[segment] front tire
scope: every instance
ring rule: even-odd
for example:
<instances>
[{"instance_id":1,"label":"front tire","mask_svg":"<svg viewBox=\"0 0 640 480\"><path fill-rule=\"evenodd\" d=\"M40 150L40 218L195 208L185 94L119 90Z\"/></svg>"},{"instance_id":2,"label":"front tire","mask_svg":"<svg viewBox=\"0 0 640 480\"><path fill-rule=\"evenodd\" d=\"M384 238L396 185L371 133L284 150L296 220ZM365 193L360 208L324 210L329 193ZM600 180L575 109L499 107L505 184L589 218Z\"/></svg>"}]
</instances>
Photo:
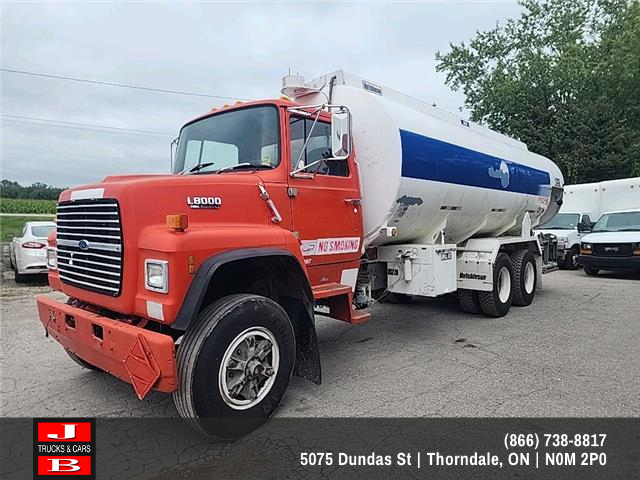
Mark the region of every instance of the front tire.
<instances>
[{"instance_id":1,"label":"front tire","mask_svg":"<svg viewBox=\"0 0 640 480\"><path fill-rule=\"evenodd\" d=\"M584 272L589 276L595 276L599 274L600 269L588 266L584 266Z\"/></svg>"},{"instance_id":2,"label":"front tire","mask_svg":"<svg viewBox=\"0 0 640 480\"><path fill-rule=\"evenodd\" d=\"M244 294L234 294L218 300L201 312L197 320L186 333L177 351L177 364L180 383L173 397L178 413L194 428L215 440L226 441L238 438L257 428L273 415L282 400L289 383L295 360L295 336L291 322L285 311L275 302L263 296Z\"/></svg>"},{"instance_id":3,"label":"front tire","mask_svg":"<svg viewBox=\"0 0 640 480\"><path fill-rule=\"evenodd\" d=\"M531 304L535 296L537 285L537 271L535 257L528 249L523 249L515 252L511 257L513 268L513 295L512 304L520 306L527 306Z\"/></svg>"},{"instance_id":4,"label":"front tire","mask_svg":"<svg viewBox=\"0 0 640 480\"><path fill-rule=\"evenodd\" d=\"M510 257L505 253L500 253L497 257L493 267L493 287L492 291L480 291L478 294L481 308L484 314L494 317L502 317L507 314L512 304L513 292L513 266Z\"/></svg>"},{"instance_id":5,"label":"front tire","mask_svg":"<svg viewBox=\"0 0 640 480\"><path fill-rule=\"evenodd\" d=\"M578 265L579 249L576 247L572 247L567 253L561 268L569 270L575 270L578 268L579 264Z\"/></svg>"}]
</instances>

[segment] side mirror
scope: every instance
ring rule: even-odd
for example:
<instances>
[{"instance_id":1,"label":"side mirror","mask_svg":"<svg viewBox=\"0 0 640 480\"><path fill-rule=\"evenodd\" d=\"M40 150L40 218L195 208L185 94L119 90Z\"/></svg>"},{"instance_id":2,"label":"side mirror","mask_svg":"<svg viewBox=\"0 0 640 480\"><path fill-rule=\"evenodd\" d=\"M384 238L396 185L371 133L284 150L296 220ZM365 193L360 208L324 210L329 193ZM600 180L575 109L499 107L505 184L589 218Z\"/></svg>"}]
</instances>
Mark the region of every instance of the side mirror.
<instances>
[{"instance_id":1,"label":"side mirror","mask_svg":"<svg viewBox=\"0 0 640 480\"><path fill-rule=\"evenodd\" d=\"M12 239L14 238L14 234L12 233L6 233L5 236L6 239Z\"/></svg>"},{"instance_id":2,"label":"side mirror","mask_svg":"<svg viewBox=\"0 0 640 480\"><path fill-rule=\"evenodd\" d=\"M351 153L351 117L349 111L340 111L332 114L331 125L331 131L332 139L331 144L333 161L334 160L346 159Z\"/></svg>"},{"instance_id":3,"label":"side mirror","mask_svg":"<svg viewBox=\"0 0 640 480\"><path fill-rule=\"evenodd\" d=\"M177 142L178 144L179 137L175 137L172 141L170 145L170 151L171 149L170 158L170 171L173 171L173 166L177 149Z\"/></svg>"}]
</instances>

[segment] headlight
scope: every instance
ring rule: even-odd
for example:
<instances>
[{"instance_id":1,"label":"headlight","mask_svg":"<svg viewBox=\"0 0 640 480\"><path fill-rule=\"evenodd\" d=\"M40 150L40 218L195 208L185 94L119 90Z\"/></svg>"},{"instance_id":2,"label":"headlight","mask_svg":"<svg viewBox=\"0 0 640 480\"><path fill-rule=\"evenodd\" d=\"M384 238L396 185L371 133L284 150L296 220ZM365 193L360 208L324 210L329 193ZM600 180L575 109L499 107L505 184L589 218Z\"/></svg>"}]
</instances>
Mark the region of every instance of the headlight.
<instances>
[{"instance_id":1,"label":"headlight","mask_svg":"<svg viewBox=\"0 0 640 480\"><path fill-rule=\"evenodd\" d=\"M57 267L57 254L55 249L51 248L47 248L46 253L46 263L48 268L53 270L58 268Z\"/></svg>"},{"instance_id":2,"label":"headlight","mask_svg":"<svg viewBox=\"0 0 640 480\"><path fill-rule=\"evenodd\" d=\"M145 259L145 287L149 290L164 293L168 293L168 262L163 260Z\"/></svg>"},{"instance_id":3,"label":"headlight","mask_svg":"<svg viewBox=\"0 0 640 480\"><path fill-rule=\"evenodd\" d=\"M591 243L581 243L580 253L583 255L591 255L592 253L592 247Z\"/></svg>"}]
</instances>

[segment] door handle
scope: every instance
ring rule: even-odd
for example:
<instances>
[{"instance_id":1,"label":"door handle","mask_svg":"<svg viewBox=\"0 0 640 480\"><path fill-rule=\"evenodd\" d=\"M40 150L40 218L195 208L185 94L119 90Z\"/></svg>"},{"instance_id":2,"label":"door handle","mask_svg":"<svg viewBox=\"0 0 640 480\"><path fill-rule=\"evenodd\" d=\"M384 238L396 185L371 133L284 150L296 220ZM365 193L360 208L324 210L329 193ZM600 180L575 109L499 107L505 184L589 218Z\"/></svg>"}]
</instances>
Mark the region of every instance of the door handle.
<instances>
[{"instance_id":1,"label":"door handle","mask_svg":"<svg viewBox=\"0 0 640 480\"><path fill-rule=\"evenodd\" d=\"M350 203L354 205L355 206L360 206L361 204L362 199L360 198L347 198L343 200L346 203Z\"/></svg>"}]
</instances>

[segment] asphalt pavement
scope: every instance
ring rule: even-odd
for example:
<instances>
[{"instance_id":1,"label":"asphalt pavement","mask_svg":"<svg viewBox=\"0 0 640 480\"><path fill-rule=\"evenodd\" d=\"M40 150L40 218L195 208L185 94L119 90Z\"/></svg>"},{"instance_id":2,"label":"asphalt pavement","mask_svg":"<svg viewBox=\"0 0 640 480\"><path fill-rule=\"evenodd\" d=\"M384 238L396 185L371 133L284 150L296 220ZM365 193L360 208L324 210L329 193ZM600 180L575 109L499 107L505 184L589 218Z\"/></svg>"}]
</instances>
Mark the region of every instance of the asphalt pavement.
<instances>
[{"instance_id":1,"label":"asphalt pavement","mask_svg":"<svg viewBox=\"0 0 640 480\"><path fill-rule=\"evenodd\" d=\"M530 307L513 307L507 317L496 319L466 314L459 310L455 296L436 299L421 299L406 305L377 304L372 307L372 320L360 327L318 317L317 326L321 347L323 383L319 386L295 377L277 415L331 417L370 416L390 417L431 416L437 417L550 416L603 416L628 417L640 415L640 275L629 273L606 273L590 278L580 271L556 271L544 276L544 284ZM2 273L1 328L0 414L5 417L26 416L152 417L177 415L171 396L154 392L140 402L129 385L104 373L86 370L72 362L53 338L46 338L37 316L34 294L50 292L45 282L15 285L9 272Z\"/></svg>"}]
</instances>

